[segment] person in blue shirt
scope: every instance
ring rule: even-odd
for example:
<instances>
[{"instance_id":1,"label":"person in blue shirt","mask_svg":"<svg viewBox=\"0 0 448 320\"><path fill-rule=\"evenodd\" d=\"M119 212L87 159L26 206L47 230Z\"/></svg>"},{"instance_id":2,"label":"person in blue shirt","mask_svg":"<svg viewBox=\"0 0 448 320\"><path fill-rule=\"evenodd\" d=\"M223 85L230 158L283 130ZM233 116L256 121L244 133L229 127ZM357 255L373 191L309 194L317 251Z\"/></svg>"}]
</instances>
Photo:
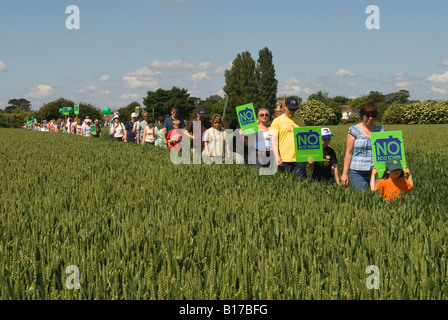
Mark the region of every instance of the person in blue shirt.
<instances>
[{"instance_id":1,"label":"person in blue shirt","mask_svg":"<svg viewBox=\"0 0 448 320\"><path fill-rule=\"evenodd\" d=\"M171 116L166 118L163 125L163 141L165 145L168 143L167 138L169 132L174 129L173 124L174 120L179 120L180 122L179 129L183 129L184 127L184 120L179 117L178 116L178 108L176 107L172 107L171 110Z\"/></svg>"},{"instance_id":2,"label":"person in blue shirt","mask_svg":"<svg viewBox=\"0 0 448 320\"><path fill-rule=\"evenodd\" d=\"M347 137L346 150L346 154L344 160L343 172L341 178L341 184L348 187L349 183L358 191L367 190L370 186L370 179L373 166L373 160L371 138L370 134L373 132L384 132L385 130L382 125L376 125L374 121L377 115L377 107L373 101L369 101L362 105L360 115L361 113L362 122L356 125L350 127Z\"/></svg>"},{"instance_id":3,"label":"person in blue shirt","mask_svg":"<svg viewBox=\"0 0 448 320\"><path fill-rule=\"evenodd\" d=\"M139 143L138 126L139 124L137 120L137 116L136 113L132 113L131 116L131 121L127 122L125 127L125 131L124 138L123 137L124 142Z\"/></svg>"}]
</instances>

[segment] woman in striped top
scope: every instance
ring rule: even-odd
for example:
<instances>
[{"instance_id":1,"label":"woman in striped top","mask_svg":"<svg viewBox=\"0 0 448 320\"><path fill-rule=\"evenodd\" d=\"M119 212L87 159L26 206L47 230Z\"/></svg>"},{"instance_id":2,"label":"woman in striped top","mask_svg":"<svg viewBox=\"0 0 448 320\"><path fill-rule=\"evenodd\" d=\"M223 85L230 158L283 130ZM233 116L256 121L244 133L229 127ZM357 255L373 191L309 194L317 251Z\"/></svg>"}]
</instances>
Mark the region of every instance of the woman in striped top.
<instances>
[{"instance_id":1,"label":"woman in striped top","mask_svg":"<svg viewBox=\"0 0 448 320\"><path fill-rule=\"evenodd\" d=\"M343 173L341 177L341 184L348 186L349 182L358 192L369 188L371 173L373 166L372 146L370 136L371 132L383 132L385 128L381 125L375 125L374 121L377 115L377 108L373 101L369 101L362 105L360 115L361 113L362 122L356 125L350 127L347 137L346 152L344 163Z\"/></svg>"}]
</instances>

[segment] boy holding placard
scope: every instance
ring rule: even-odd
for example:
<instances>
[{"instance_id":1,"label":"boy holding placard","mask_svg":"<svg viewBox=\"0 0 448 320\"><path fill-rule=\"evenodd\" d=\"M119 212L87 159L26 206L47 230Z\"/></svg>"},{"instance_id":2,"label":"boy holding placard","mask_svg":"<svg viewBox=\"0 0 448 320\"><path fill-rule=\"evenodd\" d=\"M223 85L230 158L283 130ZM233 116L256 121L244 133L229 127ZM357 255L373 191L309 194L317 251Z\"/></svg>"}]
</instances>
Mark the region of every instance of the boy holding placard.
<instances>
[{"instance_id":1,"label":"boy holding placard","mask_svg":"<svg viewBox=\"0 0 448 320\"><path fill-rule=\"evenodd\" d=\"M321 132L323 152L323 161L315 162L312 157L309 157L308 163L310 168L313 172L312 178L319 181L323 181L329 184L334 184L335 182L338 186L340 183L337 166L337 160L335 151L329 145L331 141L331 137L334 136L329 128L321 128Z\"/></svg>"}]
</instances>

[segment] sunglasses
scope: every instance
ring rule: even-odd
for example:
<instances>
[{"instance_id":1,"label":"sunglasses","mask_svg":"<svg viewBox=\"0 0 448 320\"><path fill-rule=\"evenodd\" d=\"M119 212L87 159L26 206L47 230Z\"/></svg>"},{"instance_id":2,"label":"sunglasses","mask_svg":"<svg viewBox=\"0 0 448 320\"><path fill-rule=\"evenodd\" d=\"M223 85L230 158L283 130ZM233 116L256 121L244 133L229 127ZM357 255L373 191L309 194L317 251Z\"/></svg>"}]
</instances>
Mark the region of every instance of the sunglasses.
<instances>
[{"instance_id":1,"label":"sunglasses","mask_svg":"<svg viewBox=\"0 0 448 320\"><path fill-rule=\"evenodd\" d=\"M260 117L269 117L269 114L260 114Z\"/></svg>"},{"instance_id":2,"label":"sunglasses","mask_svg":"<svg viewBox=\"0 0 448 320\"><path fill-rule=\"evenodd\" d=\"M214 124L220 124L220 122L215 121Z\"/></svg>"}]
</instances>

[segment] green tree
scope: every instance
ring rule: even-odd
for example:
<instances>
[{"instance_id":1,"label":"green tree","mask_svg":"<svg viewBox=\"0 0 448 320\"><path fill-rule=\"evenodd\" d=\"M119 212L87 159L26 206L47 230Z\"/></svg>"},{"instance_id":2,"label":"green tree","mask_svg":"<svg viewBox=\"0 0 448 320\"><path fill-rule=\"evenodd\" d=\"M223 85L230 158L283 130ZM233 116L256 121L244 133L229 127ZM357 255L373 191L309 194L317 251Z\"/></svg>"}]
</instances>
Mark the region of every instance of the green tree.
<instances>
[{"instance_id":1,"label":"green tree","mask_svg":"<svg viewBox=\"0 0 448 320\"><path fill-rule=\"evenodd\" d=\"M120 121L124 123L125 123L131 120L131 114L135 112L135 108L138 106L140 106L141 107L139 103L134 101L125 107L121 108L117 110L119 112L120 116Z\"/></svg>"},{"instance_id":2,"label":"green tree","mask_svg":"<svg viewBox=\"0 0 448 320\"><path fill-rule=\"evenodd\" d=\"M387 94L385 97L385 101L388 106L396 104L404 104L408 102L409 102L409 100L410 94L408 90L399 90L398 92Z\"/></svg>"},{"instance_id":3,"label":"green tree","mask_svg":"<svg viewBox=\"0 0 448 320\"><path fill-rule=\"evenodd\" d=\"M341 121L342 117L341 106L342 104L329 97L329 93L320 91L316 92L318 93L313 94L308 97L308 101L315 100L313 101L318 101L322 102L325 106L330 108L336 116L337 117L330 117L328 121L330 122L327 124L333 125L337 124Z\"/></svg>"},{"instance_id":4,"label":"green tree","mask_svg":"<svg viewBox=\"0 0 448 320\"><path fill-rule=\"evenodd\" d=\"M12 99L7 102L11 106L6 107L12 109L17 108L23 112L31 112L31 103L27 99L21 98L19 99Z\"/></svg>"},{"instance_id":5,"label":"green tree","mask_svg":"<svg viewBox=\"0 0 448 320\"><path fill-rule=\"evenodd\" d=\"M200 100L199 98L191 97L187 90L183 88L174 87L170 90L165 90L161 88L155 91L148 91L146 96L143 101L143 103L146 107L144 109L151 114L152 114L154 108L155 117L161 116L163 117L167 117L171 114L170 111L172 107L176 106L179 110L179 116L185 120L188 120L191 113L196 109L199 104Z\"/></svg>"},{"instance_id":6,"label":"green tree","mask_svg":"<svg viewBox=\"0 0 448 320\"><path fill-rule=\"evenodd\" d=\"M324 93L321 91L316 92L318 93L312 94L308 97L308 100L315 100L323 102L325 104L327 104L329 99L329 93L326 92Z\"/></svg>"},{"instance_id":7,"label":"green tree","mask_svg":"<svg viewBox=\"0 0 448 320\"><path fill-rule=\"evenodd\" d=\"M346 105L349 101L350 99L346 97L342 96L336 96L332 98L333 101L338 104L342 106L342 105Z\"/></svg>"},{"instance_id":8,"label":"green tree","mask_svg":"<svg viewBox=\"0 0 448 320\"><path fill-rule=\"evenodd\" d=\"M226 83L223 89L225 93L229 96L228 107L233 109L238 106L253 102L257 92L255 69L255 62L252 58L250 53L246 51L238 55L233 61L231 70L225 70L225 81Z\"/></svg>"},{"instance_id":9,"label":"green tree","mask_svg":"<svg viewBox=\"0 0 448 320\"><path fill-rule=\"evenodd\" d=\"M278 82L275 77L276 75L275 69L273 63L273 56L271 51L267 47L259 51L259 58L257 62L256 70L256 85L257 93L255 97L255 109L265 108L269 110L273 109L275 107L277 90L278 88Z\"/></svg>"}]
</instances>

